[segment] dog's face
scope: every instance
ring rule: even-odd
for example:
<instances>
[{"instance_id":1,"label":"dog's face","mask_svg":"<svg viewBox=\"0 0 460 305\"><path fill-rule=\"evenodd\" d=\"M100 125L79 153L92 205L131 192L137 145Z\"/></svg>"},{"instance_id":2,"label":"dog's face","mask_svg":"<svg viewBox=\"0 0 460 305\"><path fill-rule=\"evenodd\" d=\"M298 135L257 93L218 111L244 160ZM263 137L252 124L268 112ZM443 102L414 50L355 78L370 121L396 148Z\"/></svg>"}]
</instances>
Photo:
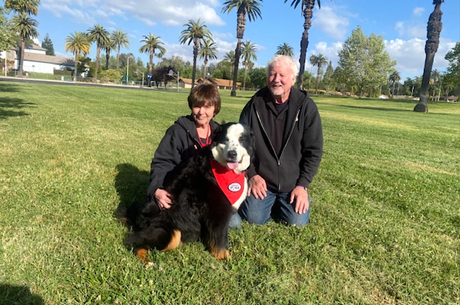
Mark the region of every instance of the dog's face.
<instances>
[{"instance_id":1,"label":"dog's face","mask_svg":"<svg viewBox=\"0 0 460 305\"><path fill-rule=\"evenodd\" d=\"M254 138L251 129L247 126L237 123L227 123L220 126L213 137L213 141L211 145L211 149L214 159L223 166L238 173L241 173L249 167L253 150L253 144Z\"/></svg>"}]
</instances>

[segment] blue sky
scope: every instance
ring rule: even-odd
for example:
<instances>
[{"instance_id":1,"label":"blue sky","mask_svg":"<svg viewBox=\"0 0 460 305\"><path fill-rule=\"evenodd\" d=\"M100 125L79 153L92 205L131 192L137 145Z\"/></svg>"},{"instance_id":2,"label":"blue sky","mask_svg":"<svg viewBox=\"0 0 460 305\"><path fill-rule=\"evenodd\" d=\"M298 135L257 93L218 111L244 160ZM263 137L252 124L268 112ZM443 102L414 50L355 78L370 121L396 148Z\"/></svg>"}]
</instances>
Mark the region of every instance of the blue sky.
<instances>
[{"instance_id":1,"label":"blue sky","mask_svg":"<svg viewBox=\"0 0 460 305\"><path fill-rule=\"evenodd\" d=\"M40 43L47 33L52 40L56 54L60 56L74 57L65 51L65 38L75 31L85 31L97 24L102 24L108 31L121 30L127 32L130 42L130 49L122 49L122 53L131 53L148 63L148 55L139 53L140 40L150 33L160 36L167 51L164 57L180 56L187 61L192 61L192 46L178 44L180 33L190 19L196 20L200 18L212 33L218 48L218 61L222 60L226 53L236 48L236 11L232 10L229 14L220 13L225 0L109 0L41 0L39 15L35 17L39 24L38 28ZM398 61L396 67L403 79L422 75L425 55L424 51L427 21L434 7L431 0L321 0L321 10L316 6L314 10L307 59L313 54L323 54L336 68L338 58L337 54L343 43L357 26L361 26L366 36L373 34L382 36L391 59ZM304 21L299 6L296 10L283 0L264 0L261 7L262 18L246 24L244 40L249 40L258 46L256 66L264 66L277 50L277 46L286 43L294 47L295 59L299 57L299 46ZM444 59L445 54L460 40L460 0L447 0L442 4L443 18L443 29L441 33L440 45L436 55L433 69L444 71L448 64ZM90 57L95 59L96 47L93 43ZM311 71L311 66L307 63L305 70Z\"/></svg>"}]
</instances>

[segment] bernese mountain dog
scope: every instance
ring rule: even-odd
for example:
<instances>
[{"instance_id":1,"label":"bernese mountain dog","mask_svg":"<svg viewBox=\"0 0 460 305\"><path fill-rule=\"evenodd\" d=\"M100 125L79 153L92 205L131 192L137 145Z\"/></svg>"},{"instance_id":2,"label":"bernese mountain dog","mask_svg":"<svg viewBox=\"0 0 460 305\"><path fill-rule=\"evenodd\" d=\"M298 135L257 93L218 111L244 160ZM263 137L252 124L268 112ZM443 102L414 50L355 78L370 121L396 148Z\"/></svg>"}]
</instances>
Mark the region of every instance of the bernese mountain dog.
<instances>
[{"instance_id":1,"label":"bernese mountain dog","mask_svg":"<svg viewBox=\"0 0 460 305\"><path fill-rule=\"evenodd\" d=\"M210 145L203 148L191 159L166 178L164 187L171 195L172 206L168 209L160 209L155 201L148 202L140 209L135 218L132 231L126 239L126 245L133 250L136 256L147 264L152 264L147 258L148 251L152 249L163 250L173 250L181 244L201 239L214 257L218 259L226 259L230 257L228 246L228 236L229 220L247 196L248 184L244 171L249 167L253 150L254 137L249 127L238 123L224 123L217 129Z\"/></svg>"}]
</instances>

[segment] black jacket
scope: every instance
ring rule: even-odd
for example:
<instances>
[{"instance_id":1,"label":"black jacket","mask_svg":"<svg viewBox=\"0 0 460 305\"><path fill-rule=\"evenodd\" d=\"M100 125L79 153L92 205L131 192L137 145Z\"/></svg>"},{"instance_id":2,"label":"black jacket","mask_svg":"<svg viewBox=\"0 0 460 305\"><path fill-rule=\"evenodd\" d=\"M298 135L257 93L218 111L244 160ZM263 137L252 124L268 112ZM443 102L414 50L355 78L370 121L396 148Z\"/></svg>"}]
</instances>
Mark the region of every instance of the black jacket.
<instances>
[{"instance_id":1,"label":"black jacket","mask_svg":"<svg viewBox=\"0 0 460 305\"><path fill-rule=\"evenodd\" d=\"M298 185L308 187L317 171L322 158L323 148L323 140L321 120L316 104L308 97L306 92L293 88L291 90L287 108L280 113L285 117L283 130L275 130L272 125L277 116L270 91L265 87L257 92L245 106L240 116L240 122L248 125L252 128L255 138L255 157L248 171L249 178L259 173L266 181L268 190L275 192L291 192L294 187ZM279 148L275 148L272 139L277 136L272 133L278 134L279 142Z\"/></svg>"},{"instance_id":2,"label":"black jacket","mask_svg":"<svg viewBox=\"0 0 460 305\"><path fill-rule=\"evenodd\" d=\"M190 158L194 156L201 146L196 130L195 122L192 116L188 115L189 116L183 116L178 118L173 125L168 128L156 150L151 164L150 177L150 183L147 192L148 199L151 200L153 195L157 189L163 187L164 180L167 174L171 172L180 164L186 161ZM219 125L213 120L210 121L211 132L210 137L212 136Z\"/></svg>"}]
</instances>

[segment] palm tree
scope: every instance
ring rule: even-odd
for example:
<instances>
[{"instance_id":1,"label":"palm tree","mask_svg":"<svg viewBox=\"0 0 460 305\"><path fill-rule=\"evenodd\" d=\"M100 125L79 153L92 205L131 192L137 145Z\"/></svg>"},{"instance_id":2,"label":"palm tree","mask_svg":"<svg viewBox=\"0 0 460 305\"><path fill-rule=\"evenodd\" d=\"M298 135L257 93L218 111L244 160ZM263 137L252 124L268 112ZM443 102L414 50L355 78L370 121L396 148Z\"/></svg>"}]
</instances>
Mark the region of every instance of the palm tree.
<instances>
[{"instance_id":1,"label":"palm tree","mask_svg":"<svg viewBox=\"0 0 460 305\"><path fill-rule=\"evenodd\" d=\"M74 82L76 82L77 73L78 59L79 55L81 54L85 55L89 54L91 46L91 44L88 40L86 33L75 31L75 32L66 38L65 43L66 41L65 50L71 52L75 55Z\"/></svg>"},{"instance_id":2,"label":"palm tree","mask_svg":"<svg viewBox=\"0 0 460 305\"><path fill-rule=\"evenodd\" d=\"M101 47L104 49L106 53L106 62L105 69L108 70L109 68L110 53L115 47L115 43L110 35L109 36L109 40Z\"/></svg>"},{"instance_id":3,"label":"palm tree","mask_svg":"<svg viewBox=\"0 0 460 305\"><path fill-rule=\"evenodd\" d=\"M207 76L207 64L209 59L217 59L217 47L215 43L215 42L210 39L204 39L202 43L201 47L198 53L199 57L204 59L203 76L205 80Z\"/></svg>"},{"instance_id":4,"label":"palm tree","mask_svg":"<svg viewBox=\"0 0 460 305\"><path fill-rule=\"evenodd\" d=\"M430 14L427 27L427 40L425 46L425 54L426 54L422 79L422 85L420 93L420 97L419 101L415 107L413 111L420 112L428 112L428 92L431 72L434 60L435 55L437 51L439 44L439 39L440 33L442 29L442 16L441 5L445 0L433 0L433 5L435 5L433 12Z\"/></svg>"},{"instance_id":5,"label":"palm tree","mask_svg":"<svg viewBox=\"0 0 460 305\"><path fill-rule=\"evenodd\" d=\"M294 10L301 2L301 7L302 13L305 19L305 21L303 25L304 29L301 40L300 47L301 47L300 52L300 57L299 59L300 67L297 79L297 86L301 89L303 85L303 79L306 59L309 42L309 30L311 26L311 20L313 16L313 9L316 2L318 3L318 7L321 8L320 0L292 0L291 4L291 6L294 6ZM284 0L285 3L291 0Z\"/></svg>"},{"instance_id":6,"label":"palm tree","mask_svg":"<svg viewBox=\"0 0 460 305\"><path fill-rule=\"evenodd\" d=\"M390 74L389 81L392 82L392 87L391 98L393 99L394 94L395 90L395 86L397 82L401 79L400 75L398 71L394 71Z\"/></svg>"},{"instance_id":7,"label":"palm tree","mask_svg":"<svg viewBox=\"0 0 460 305\"><path fill-rule=\"evenodd\" d=\"M276 55L284 55L292 57L294 54L293 49L289 44L285 43L282 43L284 44L278 46L277 49Z\"/></svg>"},{"instance_id":8,"label":"palm tree","mask_svg":"<svg viewBox=\"0 0 460 305\"><path fill-rule=\"evenodd\" d=\"M139 52L144 53L149 53L149 74L152 75L153 71L153 57L156 56L160 58L166 53L166 49L163 46L164 44L160 37L155 35L151 33L147 34L149 35L143 35L144 39L143 39L139 42L141 42L145 43L139 48ZM160 51L156 54L156 50Z\"/></svg>"},{"instance_id":9,"label":"palm tree","mask_svg":"<svg viewBox=\"0 0 460 305\"><path fill-rule=\"evenodd\" d=\"M92 42L96 42L97 49L96 52L96 63L95 72L93 80L93 82L97 82L97 75L99 67L100 59L100 51L103 46L107 45L107 44L110 39L110 34L102 25L98 24L88 30L88 39Z\"/></svg>"},{"instance_id":10,"label":"palm tree","mask_svg":"<svg viewBox=\"0 0 460 305\"><path fill-rule=\"evenodd\" d=\"M237 43L235 51L235 60L232 89L231 92L231 96L236 96L236 86L238 74L239 60L241 53L241 43L244 36L245 27L246 23L246 14L250 20L248 21L253 21L258 17L262 19L260 10L259 6L261 6L261 0L228 0L222 4L225 6L222 8L221 12L225 13L225 12L229 13L234 7L237 11Z\"/></svg>"},{"instance_id":11,"label":"palm tree","mask_svg":"<svg viewBox=\"0 0 460 305\"><path fill-rule=\"evenodd\" d=\"M112 33L111 37L115 47L117 48L116 68L117 72L119 70L119 66L120 50L122 46L128 49L129 47L130 42L126 33L122 30L117 30Z\"/></svg>"},{"instance_id":12,"label":"palm tree","mask_svg":"<svg viewBox=\"0 0 460 305\"><path fill-rule=\"evenodd\" d=\"M37 16L38 14L38 9L40 2L40 0L24 0L20 1L16 0L5 0L5 8L7 9L11 9L19 13L20 12L27 13L25 14Z\"/></svg>"},{"instance_id":13,"label":"palm tree","mask_svg":"<svg viewBox=\"0 0 460 305\"><path fill-rule=\"evenodd\" d=\"M316 78L315 91L317 92L319 85L319 81L321 73L322 66L325 64L327 64L327 58L323 56L325 55L320 54L318 55L312 55L310 58L310 62L312 65L313 66L317 66L317 74Z\"/></svg>"},{"instance_id":14,"label":"palm tree","mask_svg":"<svg viewBox=\"0 0 460 305\"><path fill-rule=\"evenodd\" d=\"M212 35L205 24L201 24L199 18L196 22L191 20L186 24L183 25L187 28L181 32L179 40L181 44L187 43L189 46L192 41L193 43L193 58L192 79L192 83L191 87L194 87L196 72L196 62L200 46L203 39L208 39L212 40Z\"/></svg>"},{"instance_id":15,"label":"palm tree","mask_svg":"<svg viewBox=\"0 0 460 305\"><path fill-rule=\"evenodd\" d=\"M229 82L229 87L231 84L231 72L233 69L235 62L235 52L233 51L229 51L231 52L227 52L224 57L224 60L228 61L230 65L229 66L230 69L229 74L230 75Z\"/></svg>"},{"instance_id":16,"label":"palm tree","mask_svg":"<svg viewBox=\"0 0 460 305\"><path fill-rule=\"evenodd\" d=\"M15 32L19 33L20 41L20 51L19 66L18 75L22 77L23 73L24 53L26 40L29 39L38 37L39 32L35 29L38 25L38 22L27 14L23 12L20 12L12 18L12 28Z\"/></svg>"},{"instance_id":17,"label":"palm tree","mask_svg":"<svg viewBox=\"0 0 460 305\"><path fill-rule=\"evenodd\" d=\"M38 22L34 19L29 17L31 15L38 16L38 8L41 0L24 0L20 1L16 0L5 0L5 8L13 10L17 12L17 14L12 20L12 29L19 33L20 41L20 49L19 66L18 75L22 76L23 72L24 52L25 47L25 43L27 39L34 38L38 37L38 32L35 27L38 27Z\"/></svg>"},{"instance_id":18,"label":"palm tree","mask_svg":"<svg viewBox=\"0 0 460 305\"><path fill-rule=\"evenodd\" d=\"M247 70L251 61L251 59L257 60L256 52L257 50L257 46L249 41L250 40L246 40L246 41L242 43L242 56L244 67L244 75L243 86L243 90L245 90L245 86L247 73Z\"/></svg>"}]
</instances>

